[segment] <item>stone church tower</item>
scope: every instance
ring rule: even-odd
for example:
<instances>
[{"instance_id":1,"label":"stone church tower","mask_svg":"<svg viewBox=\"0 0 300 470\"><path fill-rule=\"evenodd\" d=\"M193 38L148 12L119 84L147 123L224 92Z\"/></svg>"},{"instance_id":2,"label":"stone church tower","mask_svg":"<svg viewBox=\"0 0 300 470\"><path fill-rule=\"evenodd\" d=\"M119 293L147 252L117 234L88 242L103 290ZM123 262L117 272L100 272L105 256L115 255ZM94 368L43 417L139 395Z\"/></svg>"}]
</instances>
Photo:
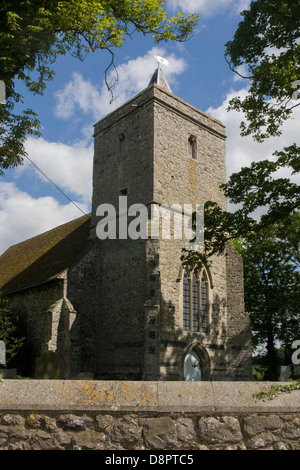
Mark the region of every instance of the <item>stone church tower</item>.
<instances>
[{"instance_id":1,"label":"stone church tower","mask_svg":"<svg viewBox=\"0 0 300 470\"><path fill-rule=\"evenodd\" d=\"M73 272L74 278L78 280L78 269L85 272L93 266L90 278L90 291L85 298L89 303L88 311L73 289L68 296L77 310L81 303L81 335L86 338L82 343L82 362L98 377L124 378L152 380L176 379L205 380L246 380L251 378L251 343L248 317L244 314L243 291L243 268L240 256L229 246L229 256L214 259L212 266L197 274L182 268L180 259L186 240L177 239L171 229L171 237L145 238L133 239L117 231L115 239L110 238L99 240L96 229L99 222L99 206L109 204L116 208L117 223L122 217L119 199L126 200L128 209L135 204L147 206L150 215L151 204L182 207L186 204L201 204L211 199L226 208L226 201L218 186L225 181L225 132L222 124L174 95L171 91L161 69L158 67L146 89L95 125L95 139L91 228L91 238L96 241L93 250Z\"/></svg>"},{"instance_id":2,"label":"stone church tower","mask_svg":"<svg viewBox=\"0 0 300 470\"><path fill-rule=\"evenodd\" d=\"M222 124L174 95L171 91L159 67L146 89L96 124L94 132L94 160L92 213L13 246L0 256L0 289L9 299L11 306L27 320L26 336L32 346L32 363L46 351L52 351L59 360L61 378L75 378L89 375L96 379L191 380L247 380L252 378L250 321L244 312L242 260L232 247L228 245L228 256L216 257L210 266L197 273L189 269L182 269L182 250L190 239L181 237L184 207L204 204L208 200L216 201L222 208L226 208L226 201L218 186L225 181L225 132ZM152 216L152 207L166 210L158 221ZM170 224L164 228L166 212L170 217ZM102 236L105 220L109 237Z\"/></svg>"}]
</instances>

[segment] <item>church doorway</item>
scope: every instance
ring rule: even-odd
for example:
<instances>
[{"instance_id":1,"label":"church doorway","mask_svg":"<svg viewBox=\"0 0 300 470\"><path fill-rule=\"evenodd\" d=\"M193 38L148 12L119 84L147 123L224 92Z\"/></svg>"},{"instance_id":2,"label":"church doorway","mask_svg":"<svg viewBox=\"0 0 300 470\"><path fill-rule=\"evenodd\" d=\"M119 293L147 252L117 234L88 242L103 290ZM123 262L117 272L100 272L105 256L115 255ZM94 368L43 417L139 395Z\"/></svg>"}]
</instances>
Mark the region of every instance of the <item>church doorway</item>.
<instances>
[{"instance_id":1,"label":"church doorway","mask_svg":"<svg viewBox=\"0 0 300 470\"><path fill-rule=\"evenodd\" d=\"M202 373L202 366L201 361L197 353L193 350L192 350L187 354L186 355L184 361L184 379L187 381L201 381Z\"/></svg>"},{"instance_id":2,"label":"church doorway","mask_svg":"<svg viewBox=\"0 0 300 470\"><path fill-rule=\"evenodd\" d=\"M195 343L187 349L184 357L183 368L183 375L185 381L205 381L210 380L210 359L208 353L205 348L196 343Z\"/></svg>"}]
</instances>

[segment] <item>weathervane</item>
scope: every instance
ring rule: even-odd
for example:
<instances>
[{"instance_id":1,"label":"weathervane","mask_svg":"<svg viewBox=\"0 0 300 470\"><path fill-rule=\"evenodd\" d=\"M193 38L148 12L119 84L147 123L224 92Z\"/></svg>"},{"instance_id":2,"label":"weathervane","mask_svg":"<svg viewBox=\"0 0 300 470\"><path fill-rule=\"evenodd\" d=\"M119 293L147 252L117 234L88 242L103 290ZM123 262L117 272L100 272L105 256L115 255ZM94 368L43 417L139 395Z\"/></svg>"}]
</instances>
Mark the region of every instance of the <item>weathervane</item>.
<instances>
[{"instance_id":1,"label":"weathervane","mask_svg":"<svg viewBox=\"0 0 300 470\"><path fill-rule=\"evenodd\" d=\"M154 57L158 62L158 67L151 80L150 83L156 82L157 84L158 85L166 89L170 92L172 92L170 87L166 79L160 66L160 63L164 65L169 66L169 61L166 59L158 55L154 55Z\"/></svg>"},{"instance_id":2,"label":"weathervane","mask_svg":"<svg viewBox=\"0 0 300 470\"><path fill-rule=\"evenodd\" d=\"M160 68L160 63L164 65L169 66L169 61L166 59L158 55L154 56L154 57L158 62L158 68Z\"/></svg>"}]
</instances>

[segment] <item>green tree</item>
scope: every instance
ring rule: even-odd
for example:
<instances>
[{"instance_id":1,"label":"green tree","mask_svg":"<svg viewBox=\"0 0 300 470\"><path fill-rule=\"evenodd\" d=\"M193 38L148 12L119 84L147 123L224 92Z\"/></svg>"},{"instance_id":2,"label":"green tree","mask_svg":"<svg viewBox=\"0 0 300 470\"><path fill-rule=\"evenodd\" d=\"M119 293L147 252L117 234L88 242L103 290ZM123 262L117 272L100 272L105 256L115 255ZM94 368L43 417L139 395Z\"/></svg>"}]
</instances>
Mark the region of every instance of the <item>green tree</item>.
<instances>
[{"instance_id":1,"label":"green tree","mask_svg":"<svg viewBox=\"0 0 300 470\"><path fill-rule=\"evenodd\" d=\"M265 378L269 380L278 380L278 343L284 351L286 364L291 364L291 346L294 340L300 337L300 326L299 317L300 313L299 292L300 274L299 270L300 260L299 252L300 234L300 214L293 214L286 219L284 225L279 222L269 226L257 233L253 233L246 238L235 241L234 246L242 255L244 263L245 309L250 316L252 333L252 340L254 348L262 344L266 345L265 365L268 372Z\"/></svg>"},{"instance_id":2,"label":"green tree","mask_svg":"<svg viewBox=\"0 0 300 470\"><path fill-rule=\"evenodd\" d=\"M237 97L231 100L229 109L244 112L245 120L241 122L241 136L252 135L256 141L261 142L270 137L282 135L282 124L292 117L296 108L300 106L300 45L299 41L300 19L300 2L292 0L285 1L275 0L257 0L251 2L250 8L242 13L244 19L238 26L233 39L226 44L225 57L232 69L250 83L248 93L244 99ZM240 172L231 175L227 184L222 187L226 195L233 203L244 205L239 215L246 218L257 208L267 206L267 213L260 219L260 227L277 220L281 220L300 206L300 187L287 178L275 178L276 171L285 168L292 175L298 174L300 169L300 147L292 141L289 146L275 152L272 159L254 163L248 168L242 168ZM241 75L240 71L247 68L247 75Z\"/></svg>"},{"instance_id":3,"label":"green tree","mask_svg":"<svg viewBox=\"0 0 300 470\"><path fill-rule=\"evenodd\" d=\"M293 0L284 1L278 0L257 0L251 2L249 9L242 12L243 19L239 24L232 40L225 45L225 57L232 70L244 78L249 84L248 93L244 99L237 97L231 100L229 110L244 112L245 120L241 122L241 136L251 135L258 142L282 134L282 125L288 119L292 118L296 108L300 106L300 46L299 41L300 19L300 2ZM205 205L205 245L201 253L191 252L184 252L182 260L188 264L207 263L211 256L225 253L228 240L241 236L246 237L279 220L284 227L284 220L300 208L300 187L288 177L278 177L278 170L285 170L294 177L300 170L300 147L292 141L289 146L277 150L271 159L255 162L230 176L228 182L220 186L229 201L240 208L232 212L223 211L214 201L207 201ZM253 215L258 208L263 208L263 215L257 219ZM247 68L245 75L240 73Z\"/></svg>"},{"instance_id":4,"label":"green tree","mask_svg":"<svg viewBox=\"0 0 300 470\"><path fill-rule=\"evenodd\" d=\"M14 113L15 104L22 102L22 97L16 90L16 79L22 80L31 92L42 94L46 87L47 81L53 79L54 73L53 65L59 55L70 54L83 61L87 54L100 50L110 51L111 57L110 66L114 66L114 49L122 46L127 38L131 37L134 32L152 35L156 43L169 40L184 41L190 37L197 21L197 15L190 15L185 18L180 12L175 16L168 19L164 0L70 0L66 1L50 0L6 0L0 3L0 79L6 84L6 103L0 106L0 173L4 174L4 170L20 164L25 154L23 142L27 134L40 135L39 122L35 113L27 108L22 114Z\"/></svg>"},{"instance_id":5,"label":"green tree","mask_svg":"<svg viewBox=\"0 0 300 470\"><path fill-rule=\"evenodd\" d=\"M300 147L292 141L289 146L276 151L271 159L255 162L230 176L228 182L220 187L230 202L239 206L234 212L223 211L214 201L206 201L205 206L204 246L202 251L196 252L183 250L182 263L195 267L204 263L208 264L213 256L226 254L226 245L238 237L244 243L236 246L243 256L245 265L245 293L246 311L251 315L254 346L265 342L267 349L266 360L270 378L277 378L275 342L280 340L285 350L286 361L290 356L291 342L299 336L299 219L300 187L289 178L278 177L278 170L287 170L292 175L298 175L300 168ZM245 120L241 122L241 136L251 136L260 143L269 138L281 135L284 122L292 117L295 110L300 104L300 48L299 41L300 19L300 1L256 0L242 13L243 19L239 24L233 39L226 44L226 59L233 71L249 82L248 93L244 99L237 97L230 101L229 110L244 112ZM264 208L263 215L257 218L253 215L258 208ZM197 229L194 220L192 225Z\"/></svg>"},{"instance_id":6,"label":"green tree","mask_svg":"<svg viewBox=\"0 0 300 470\"><path fill-rule=\"evenodd\" d=\"M300 18L300 1L290 0L285 1L275 0L256 0L251 2L249 9L242 12L243 20L238 26L233 39L226 44L225 56L232 70L250 82L249 93L242 101L240 97L234 98L231 102L231 109L245 112L246 122L241 122L242 135L253 135L256 140L261 141L270 136L280 135L283 122L292 116L294 109L300 105L298 98L300 98L300 47L299 40ZM246 68L246 76L239 72Z\"/></svg>"},{"instance_id":7,"label":"green tree","mask_svg":"<svg viewBox=\"0 0 300 470\"><path fill-rule=\"evenodd\" d=\"M25 338L23 337L23 333L21 333L19 326L19 319L14 312L10 309L8 305L8 301L6 298L0 297L0 340L5 343L6 351L6 365L13 365L16 358L18 354L24 343Z\"/></svg>"}]
</instances>

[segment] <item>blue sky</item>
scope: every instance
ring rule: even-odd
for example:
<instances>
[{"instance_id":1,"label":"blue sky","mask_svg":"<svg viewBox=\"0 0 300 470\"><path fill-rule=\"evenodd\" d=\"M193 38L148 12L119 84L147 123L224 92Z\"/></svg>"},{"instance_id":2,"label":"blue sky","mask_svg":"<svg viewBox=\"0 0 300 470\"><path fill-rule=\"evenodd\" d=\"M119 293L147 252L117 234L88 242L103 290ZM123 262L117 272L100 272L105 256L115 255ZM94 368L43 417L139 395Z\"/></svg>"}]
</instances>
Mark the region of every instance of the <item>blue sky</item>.
<instances>
[{"instance_id":1,"label":"blue sky","mask_svg":"<svg viewBox=\"0 0 300 470\"><path fill-rule=\"evenodd\" d=\"M137 34L120 49L115 51L115 60L119 75L119 82L114 91L116 99L109 105L110 95L104 85L104 72L110 60L109 54L100 51L87 57L83 64L70 56L61 57L55 65L55 78L48 85L44 96L33 96L24 90L24 107L29 107L38 113L42 128L42 138L27 138L26 147L29 158L71 199L85 212L89 212L91 207L93 142L93 125L106 114L132 97L146 87L157 65L154 55L158 53L169 60L170 66L162 67L174 94L203 111L221 120L227 128L227 175L256 160L269 157L275 149L299 140L299 114L285 125L283 136L278 139L270 139L262 145L254 143L252 139L239 137L239 125L242 117L240 113L226 111L229 98L235 95L244 95L247 91L247 82L238 78L229 68L224 58L225 43L232 39L241 17L239 12L251 3L247 0L168 0L168 8L170 15L180 8L184 13L199 12L199 24L192 39L184 44L168 43L157 47L150 37L145 38ZM60 193L29 161L25 160L24 165L7 172L5 177L0 179L0 254L10 246L82 215L79 209Z\"/></svg>"}]
</instances>

